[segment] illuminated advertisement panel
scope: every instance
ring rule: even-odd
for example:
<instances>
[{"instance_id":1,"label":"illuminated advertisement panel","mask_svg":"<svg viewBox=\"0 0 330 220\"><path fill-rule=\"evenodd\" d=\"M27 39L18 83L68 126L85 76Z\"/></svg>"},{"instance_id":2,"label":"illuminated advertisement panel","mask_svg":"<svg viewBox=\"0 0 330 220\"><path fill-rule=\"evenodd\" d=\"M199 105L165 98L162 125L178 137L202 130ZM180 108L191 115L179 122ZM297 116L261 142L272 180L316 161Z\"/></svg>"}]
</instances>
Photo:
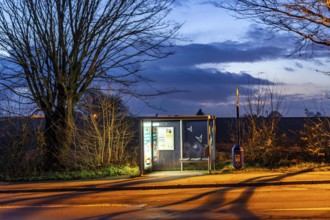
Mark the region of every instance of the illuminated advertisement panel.
<instances>
[{"instance_id":1,"label":"illuminated advertisement panel","mask_svg":"<svg viewBox=\"0 0 330 220\"><path fill-rule=\"evenodd\" d=\"M143 127L144 145L144 168L147 169L151 167L152 167L152 159L151 161L152 155L152 145L151 128L151 123L145 122L144 123Z\"/></svg>"}]
</instances>

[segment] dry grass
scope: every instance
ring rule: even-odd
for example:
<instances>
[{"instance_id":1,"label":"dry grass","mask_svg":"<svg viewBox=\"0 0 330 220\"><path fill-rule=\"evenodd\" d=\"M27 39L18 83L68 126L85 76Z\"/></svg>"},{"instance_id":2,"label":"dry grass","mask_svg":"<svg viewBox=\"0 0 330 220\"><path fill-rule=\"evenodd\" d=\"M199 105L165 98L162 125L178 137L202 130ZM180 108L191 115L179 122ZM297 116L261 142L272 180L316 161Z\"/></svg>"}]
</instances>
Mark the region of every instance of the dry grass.
<instances>
[{"instance_id":1,"label":"dry grass","mask_svg":"<svg viewBox=\"0 0 330 220\"><path fill-rule=\"evenodd\" d=\"M242 168L243 169L237 170L235 169L231 163L231 161L225 161L227 162L222 162L222 163L214 173L246 173L267 172L277 172L286 173L302 171L306 170L317 171L330 171L330 164L326 163L317 163L301 162L301 163L289 166L283 166L274 168L270 168L257 166L251 166L247 165Z\"/></svg>"}]
</instances>

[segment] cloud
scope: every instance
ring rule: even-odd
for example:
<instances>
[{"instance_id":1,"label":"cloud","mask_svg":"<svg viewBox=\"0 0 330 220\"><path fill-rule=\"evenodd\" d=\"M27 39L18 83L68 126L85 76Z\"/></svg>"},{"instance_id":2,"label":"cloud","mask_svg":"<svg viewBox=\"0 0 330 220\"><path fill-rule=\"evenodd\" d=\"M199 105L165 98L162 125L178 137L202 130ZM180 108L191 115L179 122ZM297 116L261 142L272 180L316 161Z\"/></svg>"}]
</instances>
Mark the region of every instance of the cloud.
<instances>
[{"instance_id":1,"label":"cloud","mask_svg":"<svg viewBox=\"0 0 330 220\"><path fill-rule=\"evenodd\" d=\"M294 68L288 67L284 67L285 70L289 72L294 72L296 70Z\"/></svg>"},{"instance_id":2,"label":"cloud","mask_svg":"<svg viewBox=\"0 0 330 220\"><path fill-rule=\"evenodd\" d=\"M191 44L178 47L174 48L174 55L162 60L155 62L150 65L162 66L166 68L171 67L191 67L199 64L210 63L218 63L241 62L252 62L270 59L275 59L279 57L283 57L287 55L285 49L279 47L273 46L260 46L256 45L252 42L248 42L242 43L230 41L225 42L208 44Z\"/></svg>"},{"instance_id":3,"label":"cloud","mask_svg":"<svg viewBox=\"0 0 330 220\"><path fill-rule=\"evenodd\" d=\"M303 64L299 63L301 62L296 62L295 65L295 67L300 68L300 69L304 68Z\"/></svg>"},{"instance_id":4,"label":"cloud","mask_svg":"<svg viewBox=\"0 0 330 220\"><path fill-rule=\"evenodd\" d=\"M181 92L153 98L150 101L152 105L167 110L163 112L133 104L133 108L139 108L138 113L142 115L153 115L157 113L160 115L188 115L195 114L200 107L206 114L210 114L234 117L235 87L242 89L242 97L247 87L259 84L265 84L272 85L276 83L265 79L261 79L257 76L249 72L241 70L247 70L247 64L259 64L258 70L263 71L264 66L277 64L267 61L290 61L283 65L279 63L277 68L269 69L273 71L283 70L287 78L295 73L303 76L302 72L306 67L306 60L313 61L314 59L304 57L298 60L295 56L290 56L291 52L288 48L292 48L293 40L287 35L282 35L274 37L272 33L256 26L250 26L246 35L245 41L227 41L212 43L196 43L179 46L173 48L174 54L167 58L146 64L145 69L142 73L144 77L151 79L153 87L160 90L180 90ZM303 99L303 95L295 96L283 94L295 104L290 107L295 112L291 114L297 117L299 109L303 115L303 110L300 99ZM239 64L243 67L230 70L222 69L215 69L216 65L207 65L210 64L218 64L218 66L234 65ZM137 88L146 92L152 92L151 88L145 87L141 85ZM320 60L315 59L319 62L319 66L323 65Z\"/></svg>"},{"instance_id":5,"label":"cloud","mask_svg":"<svg viewBox=\"0 0 330 220\"><path fill-rule=\"evenodd\" d=\"M242 85L247 85L261 83L270 83L266 80L262 80L255 78L248 74L244 73L235 74L237 73L220 72L216 70L212 69L182 68L178 68L174 69L153 69L144 73L144 76L154 81L153 86L163 89L167 89L174 88L179 90L186 91L179 94L175 94L172 98L177 98L181 100L200 101L226 101L227 99L233 92L235 87Z\"/></svg>"},{"instance_id":6,"label":"cloud","mask_svg":"<svg viewBox=\"0 0 330 220\"><path fill-rule=\"evenodd\" d=\"M143 72L143 76L152 80L153 81L152 86L158 89L167 91L175 89L182 91L179 92L154 98L150 100L152 105L155 107L164 109L164 112L158 112L154 109L145 108L141 110L141 107L135 106L133 108L139 108L140 114L147 115L152 115L156 112L160 114L179 115L188 115L195 114L201 107L206 114L213 114L217 115L221 112L227 111L233 104L235 100L235 87L246 87L250 85L261 83L273 83L266 80L258 79L246 73L238 73L223 72L213 69L200 69L192 67L181 67L163 68L160 66L156 67L155 65ZM145 87L141 87L139 88L145 92L153 92ZM231 110L226 113L227 115L232 113Z\"/></svg>"},{"instance_id":7,"label":"cloud","mask_svg":"<svg viewBox=\"0 0 330 220\"><path fill-rule=\"evenodd\" d=\"M195 114L201 107L206 114L219 114L219 111L227 111L234 102L235 90L236 86L242 88L250 85L262 83L269 84L273 84L270 81L256 78L245 72L236 72L221 71L210 68L200 68L197 66L201 64L214 63L249 62L254 62L272 59L276 59L280 57L286 56L286 49L271 45L258 45L251 41L245 42L226 41L224 42L205 44L190 44L174 48L175 53L170 57L147 64L143 72L143 76L153 81L152 87L161 90L180 90L181 92L154 98L151 100L151 104L157 107L165 109L167 114L175 115L186 114ZM153 114L155 109L140 108L140 114ZM145 92L152 92L151 88L140 86L138 89ZM226 114L232 114L231 110Z\"/></svg>"},{"instance_id":8,"label":"cloud","mask_svg":"<svg viewBox=\"0 0 330 220\"><path fill-rule=\"evenodd\" d=\"M289 52L290 51L294 48L295 41L293 40L292 36L282 32L281 33L277 32L273 32L272 30L265 28L264 28L257 24L251 24L248 28L243 39L244 39L257 45L264 46L269 46L269 45L284 49Z\"/></svg>"},{"instance_id":9,"label":"cloud","mask_svg":"<svg viewBox=\"0 0 330 220\"><path fill-rule=\"evenodd\" d=\"M302 60L309 60L322 57L329 57L329 50L328 46L313 44L309 43L302 45L301 39L300 41L290 33L284 32L274 32L268 28L264 28L257 24L251 24L246 32L244 37L247 41L254 42L254 44L265 46L268 45L276 45L276 47L284 49L287 51L287 58L289 59L294 58L298 58Z\"/></svg>"}]
</instances>

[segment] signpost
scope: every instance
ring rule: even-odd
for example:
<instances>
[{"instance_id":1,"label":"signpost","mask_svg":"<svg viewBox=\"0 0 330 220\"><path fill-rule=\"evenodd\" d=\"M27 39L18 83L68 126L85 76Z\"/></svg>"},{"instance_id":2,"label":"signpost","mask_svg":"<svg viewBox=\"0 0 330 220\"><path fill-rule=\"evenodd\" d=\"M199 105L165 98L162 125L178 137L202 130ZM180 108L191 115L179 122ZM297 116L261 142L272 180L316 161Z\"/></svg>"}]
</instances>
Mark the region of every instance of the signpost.
<instances>
[{"instance_id":1,"label":"signpost","mask_svg":"<svg viewBox=\"0 0 330 220\"><path fill-rule=\"evenodd\" d=\"M232 161L233 165L236 169L240 169L243 167L244 163L244 151L243 147L240 146L240 128L239 109L239 91L237 87L236 89L236 111L237 115L236 120L236 133L237 131L236 144L233 146L232 151Z\"/></svg>"}]
</instances>

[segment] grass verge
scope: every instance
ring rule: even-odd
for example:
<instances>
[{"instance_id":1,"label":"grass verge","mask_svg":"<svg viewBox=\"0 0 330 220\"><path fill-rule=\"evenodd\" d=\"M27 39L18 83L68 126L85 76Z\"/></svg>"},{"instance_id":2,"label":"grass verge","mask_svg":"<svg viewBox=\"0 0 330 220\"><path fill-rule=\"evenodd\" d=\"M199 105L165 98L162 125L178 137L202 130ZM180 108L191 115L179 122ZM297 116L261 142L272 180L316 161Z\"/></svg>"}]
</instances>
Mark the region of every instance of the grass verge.
<instances>
[{"instance_id":1,"label":"grass verge","mask_svg":"<svg viewBox=\"0 0 330 220\"><path fill-rule=\"evenodd\" d=\"M321 163L303 162L296 164L288 166L281 166L269 168L267 167L263 167L256 165L245 164L243 168L239 170L236 170L233 166L231 160L226 160L228 161L224 161L217 163L215 172L213 172L217 174L226 173L237 173L258 172L280 172L284 173L301 171L305 170L318 171L330 171L330 164L326 163Z\"/></svg>"},{"instance_id":2,"label":"grass verge","mask_svg":"<svg viewBox=\"0 0 330 220\"><path fill-rule=\"evenodd\" d=\"M61 172L46 172L38 175L32 176L12 177L8 176L1 178L3 182L4 181L9 182L34 181L38 181L59 180L80 180L97 179L110 178L120 176L125 176L134 177L139 175L139 167L121 166L111 166L109 167L96 169L94 170L81 170Z\"/></svg>"}]
</instances>

